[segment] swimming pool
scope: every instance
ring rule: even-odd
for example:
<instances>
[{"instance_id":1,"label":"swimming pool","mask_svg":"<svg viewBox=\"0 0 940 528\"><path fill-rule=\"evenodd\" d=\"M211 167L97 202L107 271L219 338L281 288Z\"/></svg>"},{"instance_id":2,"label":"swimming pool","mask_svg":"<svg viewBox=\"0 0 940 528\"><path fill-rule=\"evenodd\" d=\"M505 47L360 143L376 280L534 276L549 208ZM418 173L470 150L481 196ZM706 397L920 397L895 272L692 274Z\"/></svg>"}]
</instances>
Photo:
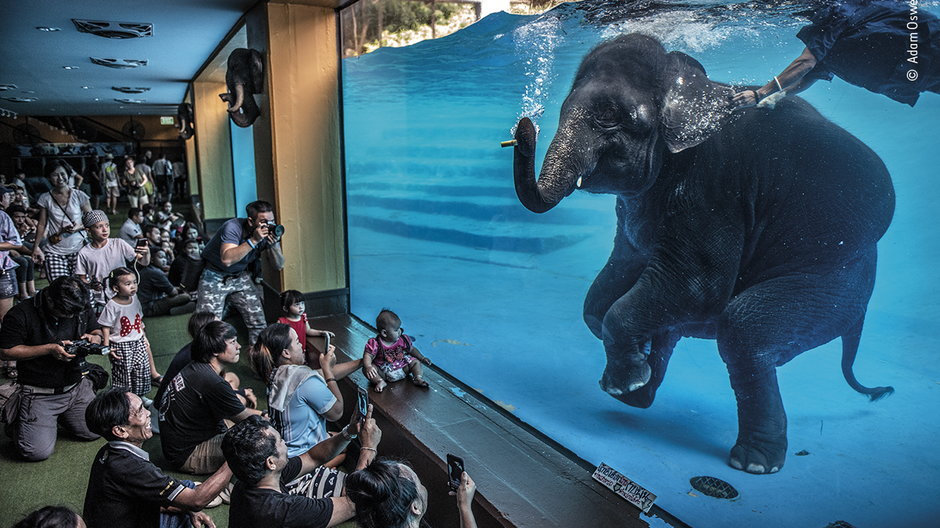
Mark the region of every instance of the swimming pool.
<instances>
[{"instance_id":1,"label":"swimming pool","mask_svg":"<svg viewBox=\"0 0 940 528\"><path fill-rule=\"evenodd\" d=\"M793 15L807 6L798 2L740 3L716 2L583 2L529 17L496 13L450 36L343 60L344 123L351 311L370 323L383 306L396 311L422 351L440 366L590 462L608 464L656 494L658 504L692 526L825 526L840 519L857 526L931 526L939 513L940 461L935 448L940 429L940 368L936 362L940 348L934 329L940 326L940 282L933 271L940 252L934 212L940 196L937 129L940 96L925 93L914 109L838 80L818 83L800 96L878 153L891 174L897 197L892 224L878 245L878 271L854 372L863 385L893 385L897 393L873 404L847 386L840 369L839 339L800 355L776 370L789 424L786 467L774 475L751 475L728 467L726 460L737 433L735 397L714 340L684 339L677 345L655 403L647 410L626 406L597 386L606 362L604 347L581 320L585 294L610 254L616 227L614 196L575 192L549 213L534 215L519 203L512 182L512 149L499 149L521 116L531 117L540 129L536 163L540 167L580 60L597 44L627 32L645 32L699 60L713 80L737 84L763 83L784 68L804 47L794 35L807 21ZM735 500L714 499L692 489L688 479L702 474L726 480L741 493ZM936 13L937 3L920 5ZM774 151L774 140L761 147Z\"/></svg>"}]
</instances>

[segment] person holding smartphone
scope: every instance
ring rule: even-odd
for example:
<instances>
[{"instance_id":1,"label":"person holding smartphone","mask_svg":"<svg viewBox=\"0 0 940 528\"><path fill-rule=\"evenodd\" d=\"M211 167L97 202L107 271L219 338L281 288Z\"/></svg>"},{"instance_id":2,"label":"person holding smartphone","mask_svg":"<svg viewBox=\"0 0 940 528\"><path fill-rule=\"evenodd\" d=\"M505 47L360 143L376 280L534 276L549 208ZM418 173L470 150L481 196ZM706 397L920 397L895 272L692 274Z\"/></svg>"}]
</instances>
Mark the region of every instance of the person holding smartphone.
<instances>
[{"instance_id":1,"label":"person holding smartphone","mask_svg":"<svg viewBox=\"0 0 940 528\"><path fill-rule=\"evenodd\" d=\"M346 494L356 507L356 521L361 528L382 528L387 527L418 528L429 507L427 490L414 471L407 463L383 458L377 458L362 469L349 475L346 481ZM461 471L457 488L451 491L450 495L456 495L460 522L460 528L476 528L476 523L471 508L476 489L476 484L465 471Z\"/></svg>"},{"instance_id":2,"label":"person holding smartphone","mask_svg":"<svg viewBox=\"0 0 940 528\"><path fill-rule=\"evenodd\" d=\"M111 289L102 283L114 268L130 265L136 262L143 266L150 265L150 251L146 245L133 247L121 238L110 238L110 224L108 216L101 210L92 210L82 214L82 223L89 235L90 242L78 251L74 273L94 291L95 306L98 313L113 294Z\"/></svg>"}]
</instances>

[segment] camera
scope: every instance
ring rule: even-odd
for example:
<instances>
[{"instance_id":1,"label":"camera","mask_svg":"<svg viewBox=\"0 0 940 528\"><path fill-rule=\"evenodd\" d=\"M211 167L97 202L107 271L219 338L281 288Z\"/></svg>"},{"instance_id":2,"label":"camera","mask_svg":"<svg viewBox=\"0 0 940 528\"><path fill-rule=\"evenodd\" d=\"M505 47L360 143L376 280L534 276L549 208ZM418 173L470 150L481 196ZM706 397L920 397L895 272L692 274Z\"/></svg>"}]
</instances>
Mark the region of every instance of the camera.
<instances>
[{"instance_id":1,"label":"camera","mask_svg":"<svg viewBox=\"0 0 940 528\"><path fill-rule=\"evenodd\" d=\"M110 353L110 347L103 345L93 343L87 340L76 340L67 345L63 345L67 353L80 357L85 357L92 354L106 355Z\"/></svg>"},{"instance_id":2,"label":"camera","mask_svg":"<svg viewBox=\"0 0 940 528\"><path fill-rule=\"evenodd\" d=\"M285 226L278 224L268 224L268 228L271 235L276 239L280 239L285 231Z\"/></svg>"}]
</instances>

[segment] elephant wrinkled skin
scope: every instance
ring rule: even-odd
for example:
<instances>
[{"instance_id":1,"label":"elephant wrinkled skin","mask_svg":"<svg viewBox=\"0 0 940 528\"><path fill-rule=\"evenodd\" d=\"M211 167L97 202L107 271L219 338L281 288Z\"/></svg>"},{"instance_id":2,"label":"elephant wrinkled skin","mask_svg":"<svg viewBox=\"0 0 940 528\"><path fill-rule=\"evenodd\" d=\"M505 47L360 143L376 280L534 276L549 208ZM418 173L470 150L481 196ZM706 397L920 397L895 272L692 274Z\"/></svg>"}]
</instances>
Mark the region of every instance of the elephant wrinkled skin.
<instances>
[{"instance_id":1,"label":"elephant wrinkled skin","mask_svg":"<svg viewBox=\"0 0 940 528\"><path fill-rule=\"evenodd\" d=\"M593 283L584 301L584 321L606 349L607 365L599 384L606 392L629 405L645 408L652 404L676 342L686 336L716 339L737 400L739 435L728 460L732 467L754 473L774 473L783 466L787 449L786 420L775 369L801 353L842 337L844 375L851 387L874 400L894 390L889 387L866 388L856 381L852 369L875 276L876 244L891 223L895 199L891 178L879 157L858 139L829 121L800 98L786 98L773 109L753 108L732 114L729 103L732 88L709 80L701 64L681 52L667 52L656 39L631 33L599 45L584 58L561 110L560 122L536 182L534 168L535 126L526 118L517 125L514 165L515 187L521 203L534 212L547 212L575 189L616 195L617 232L611 256Z\"/></svg>"}]
</instances>

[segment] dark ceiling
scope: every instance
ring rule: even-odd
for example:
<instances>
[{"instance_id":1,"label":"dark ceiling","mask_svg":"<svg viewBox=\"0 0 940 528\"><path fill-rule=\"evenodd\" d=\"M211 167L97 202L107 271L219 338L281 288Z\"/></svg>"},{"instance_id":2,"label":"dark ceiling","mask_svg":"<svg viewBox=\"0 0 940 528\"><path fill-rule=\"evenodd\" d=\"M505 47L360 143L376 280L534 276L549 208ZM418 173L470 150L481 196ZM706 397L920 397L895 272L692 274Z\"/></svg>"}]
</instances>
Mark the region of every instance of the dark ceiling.
<instances>
[{"instance_id":1,"label":"dark ceiling","mask_svg":"<svg viewBox=\"0 0 940 528\"><path fill-rule=\"evenodd\" d=\"M0 107L24 115L137 115L176 114L176 104L182 101L188 84L214 50L240 19L259 0L3 0L4 13L0 20L0 85L13 84L17 87L0 92ZM132 23L152 23L152 36L117 40L79 32L71 19ZM130 69L115 69L91 63L90 57L116 59L147 60L147 66ZM111 87L144 87L150 90L139 94L127 94L115 91ZM140 105L115 102L122 97L146 101ZM5 98L36 98L35 102L12 102ZM36 27L53 27L61 30L48 32L40 31Z\"/></svg>"}]
</instances>

